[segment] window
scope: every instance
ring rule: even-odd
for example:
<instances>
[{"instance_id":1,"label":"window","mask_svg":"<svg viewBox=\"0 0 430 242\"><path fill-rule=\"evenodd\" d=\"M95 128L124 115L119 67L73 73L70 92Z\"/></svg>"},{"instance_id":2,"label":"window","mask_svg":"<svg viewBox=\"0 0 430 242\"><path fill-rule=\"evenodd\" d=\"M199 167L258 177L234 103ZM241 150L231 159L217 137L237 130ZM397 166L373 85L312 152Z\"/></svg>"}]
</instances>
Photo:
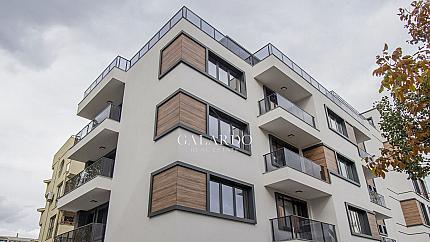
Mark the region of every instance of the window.
<instances>
[{"instance_id":1,"label":"window","mask_svg":"<svg viewBox=\"0 0 430 242\"><path fill-rule=\"evenodd\" d=\"M346 128L345 121L333 112L331 110L327 110L328 116L329 127L333 129L339 133L347 137L348 137L347 131Z\"/></svg>"},{"instance_id":2,"label":"window","mask_svg":"<svg viewBox=\"0 0 430 242\"><path fill-rule=\"evenodd\" d=\"M388 235L388 234L385 222L384 220L378 220L377 222L378 226L378 230L380 235L386 235L384 236Z\"/></svg>"},{"instance_id":3,"label":"window","mask_svg":"<svg viewBox=\"0 0 430 242\"><path fill-rule=\"evenodd\" d=\"M371 125L375 127L374 122L372 117L368 117L370 118L367 118L367 120Z\"/></svg>"},{"instance_id":4,"label":"window","mask_svg":"<svg viewBox=\"0 0 430 242\"><path fill-rule=\"evenodd\" d=\"M63 183L62 182L58 185L57 190L57 198L61 196L63 193Z\"/></svg>"},{"instance_id":5,"label":"window","mask_svg":"<svg viewBox=\"0 0 430 242\"><path fill-rule=\"evenodd\" d=\"M236 68L226 62L211 52L209 52L208 65L208 74L227 86L231 89L243 94L245 94L245 83L243 78L244 74Z\"/></svg>"},{"instance_id":6,"label":"window","mask_svg":"<svg viewBox=\"0 0 430 242\"><path fill-rule=\"evenodd\" d=\"M230 145L237 148L249 151L250 149L249 142L249 138L248 125L234 119L225 114L218 111L210 107L209 118L209 125L208 132L209 136L216 138L221 143Z\"/></svg>"},{"instance_id":7,"label":"window","mask_svg":"<svg viewBox=\"0 0 430 242\"><path fill-rule=\"evenodd\" d=\"M353 162L338 154L337 155L337 156L339 172L340 175L345 178L353 181L359 183L358 174L357 176L356 168L354 162Z\"/></svg>"},{"instance_id":8,"label":"window","mask_svg":"<svg viewBox=\"0 0 430 242\"><path fill-rule=\"evenodd\" d=\"M430 221L428 213L426 206L422 203L420 201L420 205L421 209L424 219L424 221L423 221L426 225L430 225Z\"/></svg>"},{"instance_id":9,"label":"window","mask_svg":"<svg viewBox=\"0 0 430 242\"><path fill-rule=\"evenodd\" d=\"M415 192L427 198L428 200L428 193L426 185L422 179L412 179L413 184Z\"/></svg>"},{"instance_id":10,"label":"window","mask_svg":"<svg viewBox=\"0 0 430 242\"><path fill-rule=\"evenodd\" d=\"M351 231L356 234L360 234L372 236L368 218L367 216L367 212L363 210L350 206L347 207Z\"/></svg>"},{"instance_id":11,"label":"window","mask_svg":"<svg viewBox=\"0 0 430 242\"><path fill-rule=\"evenodd\" d=\"M47 233L47 237L48 239L52 237L54 227L55 223L56 215L54 215L54 216L50 218L48 229Z\"/></svg>"},{"instance_id":12,"label":"window","mask_svg":"<svg viewBox=\"0 0 430 242\"><path fill-rule=\"evenodd\" d=\"M210 212L222 214L239 218L244 218L251 219L252 214L251 212L250 200L251 192L251 188L240 186L242 185L231 183L233 182L220 180L215 178L210 180L210 189L209 193L210 199Z\"/></svg>"},{"instance_id":13,"label":"window","mask_svg":"<svg viewBox=\"0 0 430 242\"><path fill-rule=\"evenodd\" d=\"M62 160L59 167L58 174L57 176L60 177L63 172L64 164L64 160Z\"/></svg>"}]
</instances>

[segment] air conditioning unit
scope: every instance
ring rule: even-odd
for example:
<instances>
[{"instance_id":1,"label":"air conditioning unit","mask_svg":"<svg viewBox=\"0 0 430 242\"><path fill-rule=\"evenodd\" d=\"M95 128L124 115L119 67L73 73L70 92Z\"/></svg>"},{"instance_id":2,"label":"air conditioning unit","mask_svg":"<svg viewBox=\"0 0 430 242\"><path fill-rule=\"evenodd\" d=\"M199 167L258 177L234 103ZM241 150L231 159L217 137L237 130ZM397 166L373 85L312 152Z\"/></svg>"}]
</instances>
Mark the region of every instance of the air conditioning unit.
<instances>
[{"instance_id":1,"label":"air conditioning unit","mask_svg":"<svg viewBox=\"0 0 430 242\"><path fill-rule=\"evenodd\" d=\"M52 202L54 195L52 192L48 192L45 196L47 201L50 202Z\"/></svg>"}]
</instances>

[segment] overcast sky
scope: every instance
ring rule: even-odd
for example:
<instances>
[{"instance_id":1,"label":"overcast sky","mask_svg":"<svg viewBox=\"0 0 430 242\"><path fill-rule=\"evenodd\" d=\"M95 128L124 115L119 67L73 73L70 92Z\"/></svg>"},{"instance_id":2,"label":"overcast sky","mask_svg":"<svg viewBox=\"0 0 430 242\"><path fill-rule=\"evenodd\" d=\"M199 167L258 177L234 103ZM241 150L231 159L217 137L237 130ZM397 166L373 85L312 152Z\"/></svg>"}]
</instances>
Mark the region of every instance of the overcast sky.
<instances>
[{"instance_id":1,"label":"overcast sky","mask_svg":"<svg viewBox=\"0 0 430 242\"><path fill-rule=\"evenodd\" d=\"M42 180L52 177L50 167L53 155L69 136L80 130L89 121L76 116L77 104L82 99L84 91L118 53L130 59L169 18L184 4L223 33L228 35L253 52L270 41L329 89L333 89L360 111L368 110L378 98L378 81L370 75L375 66L375 56L379 54L386 41L391 47L403 45L407 35L396 15L398 7L407 6L407 1L392 0L388 1L363 0L357 1L288 0L276 1L246 0L239 4L230 0L177 2L162 0L140 1L134 0L120 1L106 0L94 1L74 0L24 1L3 1L0 7L0 77L1 84L0 155L0 235L13 235L18 232L23 236L37 237L39 215L35 209L45 206L44 195L45 186Z\"/></svg>"}]
</instances>

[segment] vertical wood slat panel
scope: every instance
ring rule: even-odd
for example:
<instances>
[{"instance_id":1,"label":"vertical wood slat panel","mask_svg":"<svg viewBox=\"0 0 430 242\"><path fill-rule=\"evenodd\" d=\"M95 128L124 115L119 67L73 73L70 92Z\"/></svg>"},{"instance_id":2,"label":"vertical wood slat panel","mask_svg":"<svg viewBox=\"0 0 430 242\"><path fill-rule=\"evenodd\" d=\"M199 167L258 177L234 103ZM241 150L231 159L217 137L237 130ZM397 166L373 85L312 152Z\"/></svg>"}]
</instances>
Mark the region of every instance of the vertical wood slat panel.
<instances>
[{"instance_id":1,"label":"vertical wood slat panel","mask_svg":"<svg viewBox=\"0 0 430 242\"><path fill-rule=\"evenodd\" d=\"M206 174L187 168L179 166L175 166L154 176L153 178L151 200L151 212L156 212L176 205L180 205L185 207L202 210L206 210Z\"/></svg>"},{"instance_id":2,"label":"vertical wood slat panel","mask_svg":"<svg viewBox=\"0 0 430 242\"><path fill-rule=\"evenodd\" d=\"M346 129L348 136L349 140L356 144L357 143L355 133L353 126L352 127L349 123L345 122Z\"/></svg>"},{"instance_id":3,"label":"vertical wood slat panel","mask_svg":"<svg viewBox=\"0 0 430 242\"><path fill-rule=\"evenodd\" d=\"M410 199L412 200L408 200L402 201L400 202L405 221L406 225L406 226L410 226L424 224L424 218L420 208L419 202L415 199Z\"/></svg>"},{"instance_id":4,"label":"vertical wood slat panel","mask_svg":"<svg viewBox=\"0 0 430 242\"><path fill-rule=\"evenodd\" d=\"M375 239L380 239L379 231L375 214L369 213L367 213L369 223L372 236Z\"/></svg>"},{"instance_id":5,"label":"vertical wood slat panel","mask_svg":"<svg viewBox=\"0 0 430 242\"><path fill-rule=\"evenodd\" d=\"M160 135L161 134L165 131L179 123L180 116L179 113L179 97L180 96L176 95L158 107L157 112L156 134L156 135Z\"/></svg>"},{"instance_id":6,"label":"vertical wood slat panel","mask_svg":"<svg viewBox=\"0 0 430 242\"><path fill-rule=\"evenodd\" d=\"M329 171L333 171L337 173L338 172L337 163L334 151L322 145L317 147L307 150L303 152L303 156L313 161L317 164L321 165L325 167L325 174L328 179L329 175Z\"/></svg>"},{"instance_id":7,"label":"vertical wood slat panel","mask_svg":"<svg viewBox=\"0 0 430 242\"><path fill-rule=\"evenodd\" d=\"M161 56L161 60L160 73L161 75L167 72L180 61L182 60L186 62L191 65L198 70L204 72L206 71L206 48L193 40L184 34L179 36L166 47L162 51Z\"/></svg>"}]
</instances>

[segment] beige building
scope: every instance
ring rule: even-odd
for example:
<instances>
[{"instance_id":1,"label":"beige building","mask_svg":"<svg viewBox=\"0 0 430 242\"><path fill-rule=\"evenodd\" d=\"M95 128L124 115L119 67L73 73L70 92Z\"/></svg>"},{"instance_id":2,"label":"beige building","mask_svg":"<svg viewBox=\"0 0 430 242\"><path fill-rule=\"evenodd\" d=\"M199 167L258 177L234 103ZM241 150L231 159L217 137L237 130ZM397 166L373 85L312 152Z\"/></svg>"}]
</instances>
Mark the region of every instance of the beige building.
<instances>
[{"instance_id":1,"label":"beige building","mask_svg":"<svg viewBox=\"0 0 430 242\"><path fill-rule=\"evenodd\" d=\"M39 237L38 241L54 241L54 237L58 234L73 230L75 215L73 212L61 211L57 208L57 202L60 196L62 195L68 179L77 174L84 169L84 163L75 161L69 159L64 156L67 151L74 145L75 139L74 137L70 137L57 152L54 156L52 166L52 178L44 181L46 187L45 196L46 200L45 207L37 210L40 214L39 224L40 228Z\"/></svg>"},{"instance_id":2,"label":"beige building","mask_svg":"<svg viewBox=\"0 0 430 242\"><path fill-rule=\"evenodd\" d=\"M39 240L28 238L18 237L18 235L14 237L12 236L0 236L0 242L36 242Z\"/></svg>"},{"instance_id":3,"label":"beige building","mask_svg":"<svg viewBox=\"0 0 430 242\"><path fill-rule=\"evenodd\" d=\"M80 181L65 189L57 204L58 209L76 214L73 231L66 233L57 232L56 241L78 242L176 242L214 242L225 241L240 242L301 241L334 242L399 241L429 241L430 228L428 191L423 182L408 180L406 175L390 172L385 180L376 177L366 168L365 157L373 158L379 157L384 140L377 126L379 116L375 110L359 113L334 91L330 91L276 47L269 44L252 53L185 7L179 10L130 60L117 56L84 93L83 101L79 101L77 115L90 121L76 136L63 157L84 163L86 168L72 179ZM47 222L53 215L44 218Z\"/></svg>"}]
</instances>

